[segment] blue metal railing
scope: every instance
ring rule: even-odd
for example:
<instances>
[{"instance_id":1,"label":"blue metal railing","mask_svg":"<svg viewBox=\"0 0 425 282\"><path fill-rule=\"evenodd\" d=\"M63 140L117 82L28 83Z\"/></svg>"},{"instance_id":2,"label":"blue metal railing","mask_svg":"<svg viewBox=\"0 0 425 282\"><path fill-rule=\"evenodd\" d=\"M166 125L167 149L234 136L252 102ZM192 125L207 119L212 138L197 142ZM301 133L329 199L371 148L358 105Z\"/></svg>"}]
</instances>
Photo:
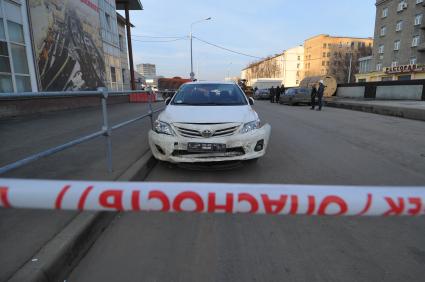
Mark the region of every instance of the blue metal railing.
<instances>
[{"instance_id":1,"label":"blue metal railing","mask_svg":"<svg viewBox=\"0 0 425 282\"><path fill-rule=\"evenodd\" d=\"M152 92L144 92L149 95L148 102L149 111L147 113L114 125L109 124L107 103L108 97L121 96L126 96L137 93L141 93L143 91L109 91L105 88L100 88L96 91L76 91L54 92L37 92L15 93L4 93L0 94L0 99L34 98L41 98L45 97L52 98L77 97L100 97L103 117L103 123L100 130L59 145L31 155L27 157L1 167L0 168L0 174L2 174L21 167L45 157L49 156L80 144L102 136L104 136L107 149L106 151L107 165L108 172L111 173L113 168L111 136L113 131L150 116L151 128L153 125L153 115L163 110L164 106L154 111L152 107Z\"/></svg>"}]
</instances>

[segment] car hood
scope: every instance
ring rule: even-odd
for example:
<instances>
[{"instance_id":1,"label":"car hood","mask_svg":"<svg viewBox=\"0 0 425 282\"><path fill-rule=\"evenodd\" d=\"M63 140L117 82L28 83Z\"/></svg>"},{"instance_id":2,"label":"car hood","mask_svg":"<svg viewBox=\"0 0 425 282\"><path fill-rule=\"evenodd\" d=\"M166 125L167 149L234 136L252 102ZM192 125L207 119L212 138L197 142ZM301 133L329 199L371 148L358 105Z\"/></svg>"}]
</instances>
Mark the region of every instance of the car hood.
<instances>
[{"instance_id":1,"label":"car hood","mask_svg":"<svg viewBox=\"0 0 425 282\"><path fill-rule=\"evenodd\" d=\"M258 117L257 113L248 105L244 106L178 106L170 105L160 114L159 119L162 121L170 123L241 123L246 123L257 119Z\"/></svg>"}]
</instances>

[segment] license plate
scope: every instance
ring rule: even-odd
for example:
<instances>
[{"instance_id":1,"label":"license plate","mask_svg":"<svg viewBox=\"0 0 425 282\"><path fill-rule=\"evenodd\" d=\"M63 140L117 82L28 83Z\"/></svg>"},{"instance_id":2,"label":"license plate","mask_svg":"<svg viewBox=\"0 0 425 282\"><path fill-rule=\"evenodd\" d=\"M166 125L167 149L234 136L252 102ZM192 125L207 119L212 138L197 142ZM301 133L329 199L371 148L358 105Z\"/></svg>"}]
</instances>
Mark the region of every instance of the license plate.
<instances>
[{"instance_id":1,"label":"license plate","mask_svg":"<svg viewBox=\"0 0 425 282\"><path fill-rule=\"evenodd\" d=\"M225 152L226 150L226 144L208 143L188 143L188 148L186 149L190 152Z\"/></svg>"}]
</instances>

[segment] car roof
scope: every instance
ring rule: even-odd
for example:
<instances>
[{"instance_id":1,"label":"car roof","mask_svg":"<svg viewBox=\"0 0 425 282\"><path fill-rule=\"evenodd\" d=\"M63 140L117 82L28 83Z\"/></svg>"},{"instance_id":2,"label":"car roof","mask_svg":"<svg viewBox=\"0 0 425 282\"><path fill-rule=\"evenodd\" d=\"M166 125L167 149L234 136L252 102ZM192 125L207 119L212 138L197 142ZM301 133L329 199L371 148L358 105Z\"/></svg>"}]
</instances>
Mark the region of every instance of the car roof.
<instances>
[{"instance_id":1,"label":"car roof","mask_svg":"<svg viewBox=\"0 0 425 282\"><path fill-rule=\"evenodd\" d=\"M237 84L235 82L223 81L197 81L193 82L188 82L184 84L189 85L206 84L222 84L229 85L233 85Z\"/></svg>"}]
</instances>

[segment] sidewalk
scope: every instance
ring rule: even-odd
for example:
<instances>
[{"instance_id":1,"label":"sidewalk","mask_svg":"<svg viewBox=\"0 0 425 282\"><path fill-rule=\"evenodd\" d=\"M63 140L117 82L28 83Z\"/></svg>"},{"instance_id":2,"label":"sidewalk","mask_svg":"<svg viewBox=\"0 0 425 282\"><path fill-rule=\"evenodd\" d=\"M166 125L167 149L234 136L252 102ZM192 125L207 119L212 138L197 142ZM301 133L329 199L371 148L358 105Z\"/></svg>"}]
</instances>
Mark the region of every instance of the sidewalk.
<instances>
[{"instance_id":1,"label":"sidewalk","mask_svg":"<svg viewBox=\"0 0 425 282\"><path fill-rule=\"evenodd\" d=\"M102 137L69 149L8 173L1 177L60 179L66 179L115 180L149 150L146 134L150 128L150 120L147 118L112 133L113 167L113 174L107 174L105 155L105 143ZM29 155L100 129L102 121L102 115L100 107L57 112L0 120L0 139L2 143L0 150L0 165L4 165ZM78 215L78 212L62 211L0 209L0 281L4 281L9 278L28 261L50 240ZM109 105L109 117L111 125L121 122L147 112L149 107L145 104L127 104ZM164 103L156 103L153 108L161 107Z\"/></svg>"},{"instance_id":2,"label":"sidewalk","mask_svg":"<svg viewBox=\"0 0 425 282\"><path fill-rule=\"evenodd\" d=\"M364 100L337 98L333 98L326 101L327 106L347 109L368 112L377 114L393 116L410 119L425 121L425 101L399 100Z\"/></svg>"}]
</instances>

